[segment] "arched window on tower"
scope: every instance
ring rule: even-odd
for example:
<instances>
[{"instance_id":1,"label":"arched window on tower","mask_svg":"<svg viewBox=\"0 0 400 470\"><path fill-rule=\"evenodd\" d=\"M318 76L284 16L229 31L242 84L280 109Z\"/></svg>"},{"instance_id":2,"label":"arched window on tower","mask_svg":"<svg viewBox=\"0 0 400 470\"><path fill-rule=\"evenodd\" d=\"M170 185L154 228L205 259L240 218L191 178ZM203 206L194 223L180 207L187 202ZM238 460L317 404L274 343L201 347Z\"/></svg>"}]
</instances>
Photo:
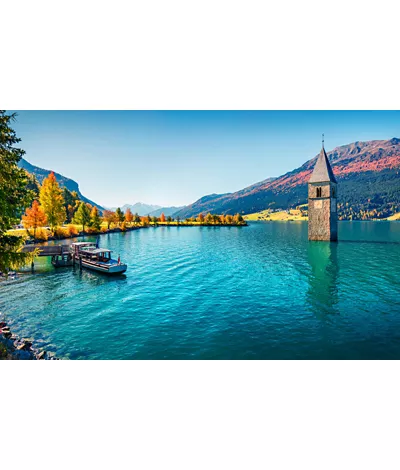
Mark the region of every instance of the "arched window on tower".
<instances>
[{"instance_id":1,"label":"arched window on tower","mask_svg":"<svg viewBox=\"0 0 400 470\"><path fill-rule=\"evenodd\" d=\"M332 197L336 198L334 197L336 197L336 192L334 187L332 187Z\"/></svg>"},{"instance_id":2,"label":"arched window on tower","mask_svg":"<svg viewBox=\"0 0 400 470\"><path fill-rule=\"evenodd\" d=\"M321 187L317 187L316 190L316 196L317 198L322 197L322 189Z\"/></svg>"}]
</instances>

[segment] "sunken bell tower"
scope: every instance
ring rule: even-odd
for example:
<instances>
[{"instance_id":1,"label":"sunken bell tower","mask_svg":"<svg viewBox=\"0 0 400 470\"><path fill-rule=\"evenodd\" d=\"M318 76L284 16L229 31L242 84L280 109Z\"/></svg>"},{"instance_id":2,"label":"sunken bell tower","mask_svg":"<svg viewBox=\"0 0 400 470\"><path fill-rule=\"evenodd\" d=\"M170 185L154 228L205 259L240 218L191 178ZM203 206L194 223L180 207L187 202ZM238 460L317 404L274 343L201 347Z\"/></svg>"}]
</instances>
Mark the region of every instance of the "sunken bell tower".
<instances>
[{"instance_id":1,"label":"sunken bell tower","mask_svg":"<svg viewBox=\"0 0 400 470\"><path fill-rule=\"evenodd\" d=\"M322 148L316 163L312 174L308 183L308 236L309 240L318 241L337 241L337 182L326 154L324 147L324 140L322 140Z\"/></svg>"}]
</instances>

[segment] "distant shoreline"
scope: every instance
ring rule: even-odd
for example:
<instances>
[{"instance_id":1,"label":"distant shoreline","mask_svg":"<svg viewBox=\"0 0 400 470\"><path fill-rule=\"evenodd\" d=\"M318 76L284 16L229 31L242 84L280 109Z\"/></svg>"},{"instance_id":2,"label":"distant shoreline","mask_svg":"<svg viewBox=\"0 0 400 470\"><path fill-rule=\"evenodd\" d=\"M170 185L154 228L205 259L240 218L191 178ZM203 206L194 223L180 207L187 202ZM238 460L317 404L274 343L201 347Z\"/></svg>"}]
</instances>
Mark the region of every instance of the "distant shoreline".
<instances>
[{"instance_id":1,"label":"distant shoreline","mask_svg":"<svg viewBox=\"0 0 400 470\"><path fill-rule=\"evenodd\" d=\"M60 236L50 236L46 239L36 238L37 239L32 238L25 244L27 245L45 243L49 241L58 241L84 237L106 235L112 233L124 233L142 229L147 229L163 227L211 227L217 228L220 227L242 227L249 226L245 220L243 223L237 224L225 224L189 223L179 223L175 222L165 223L160 223L142 226L138 226L126 227L125 230L117 227L110 229L86 232L87 231L81 231L76 234L67 236L68 235Z\"/></svg>"}]
</instances>

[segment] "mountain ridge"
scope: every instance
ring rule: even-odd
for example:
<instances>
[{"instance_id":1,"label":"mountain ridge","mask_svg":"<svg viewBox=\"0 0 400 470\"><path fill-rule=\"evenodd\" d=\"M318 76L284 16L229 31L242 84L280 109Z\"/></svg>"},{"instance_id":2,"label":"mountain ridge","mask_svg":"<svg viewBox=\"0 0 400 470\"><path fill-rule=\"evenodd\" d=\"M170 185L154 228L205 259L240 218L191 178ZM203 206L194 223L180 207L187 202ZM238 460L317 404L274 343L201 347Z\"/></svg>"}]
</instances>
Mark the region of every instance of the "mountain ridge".
<instances>
[{"instance_id":1,"label":"mountain ridge","mask_svg":"<svg viewBox=\"0 0 400 470\"><path fill-rule=\"evenodd\" d=\"M372 213L382 217L391 215L400 209L400 141L397 137L387 140L358 141L337 147L326 153L339 184L338 195L338 210L340 218L345 220L364 218L366 214ZM307 203L307 184L318 156L318 154L299 167L279 177L265 180L233 193L222 195L209 195L199 199L174 215L183 218L197 215L201 212L209 212L229 214L239 213L246 214L254 213L267 209L289 209Z\"/></svg>"},{"instance_id":2,"label":"mountain ridge","mask_svg":"<svg viewBox=\"0 0 400 470\"><path fill-rule=\"evenodd\" d=\"M29 173L33 174L38 180L42 185L43 180L53 171L56 178L61 187L65 186L68 190L77 192L81 200L90 204L97 207L101 212L105 208L82 195L80 191L79 184L75 181L56 172L52 170L47 170L32 164L22 157L19 163L19 167L25 169Z\"/></svg>"}]
</instances>

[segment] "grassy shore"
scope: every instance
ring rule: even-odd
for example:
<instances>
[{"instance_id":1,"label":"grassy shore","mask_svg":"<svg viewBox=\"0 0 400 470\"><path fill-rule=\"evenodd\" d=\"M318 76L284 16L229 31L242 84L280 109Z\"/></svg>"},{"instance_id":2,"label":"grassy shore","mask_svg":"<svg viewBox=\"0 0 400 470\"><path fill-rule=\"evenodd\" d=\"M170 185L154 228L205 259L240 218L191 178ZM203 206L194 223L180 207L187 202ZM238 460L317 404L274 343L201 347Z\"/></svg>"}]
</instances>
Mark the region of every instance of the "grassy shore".
<instances>
[{"instance_id":1,"label":"grassy shore","mask_svg":"<svg viewBox=\"0 0 400 470\"><path fill-rule=\"evenodd\" d=\"M266 210L259 212L251 214L245 215L243 219L250 221L307 221L308 217L300 210L292 209L293 210L272 212L270 210Z\"/></svg>"}]
</instances>

